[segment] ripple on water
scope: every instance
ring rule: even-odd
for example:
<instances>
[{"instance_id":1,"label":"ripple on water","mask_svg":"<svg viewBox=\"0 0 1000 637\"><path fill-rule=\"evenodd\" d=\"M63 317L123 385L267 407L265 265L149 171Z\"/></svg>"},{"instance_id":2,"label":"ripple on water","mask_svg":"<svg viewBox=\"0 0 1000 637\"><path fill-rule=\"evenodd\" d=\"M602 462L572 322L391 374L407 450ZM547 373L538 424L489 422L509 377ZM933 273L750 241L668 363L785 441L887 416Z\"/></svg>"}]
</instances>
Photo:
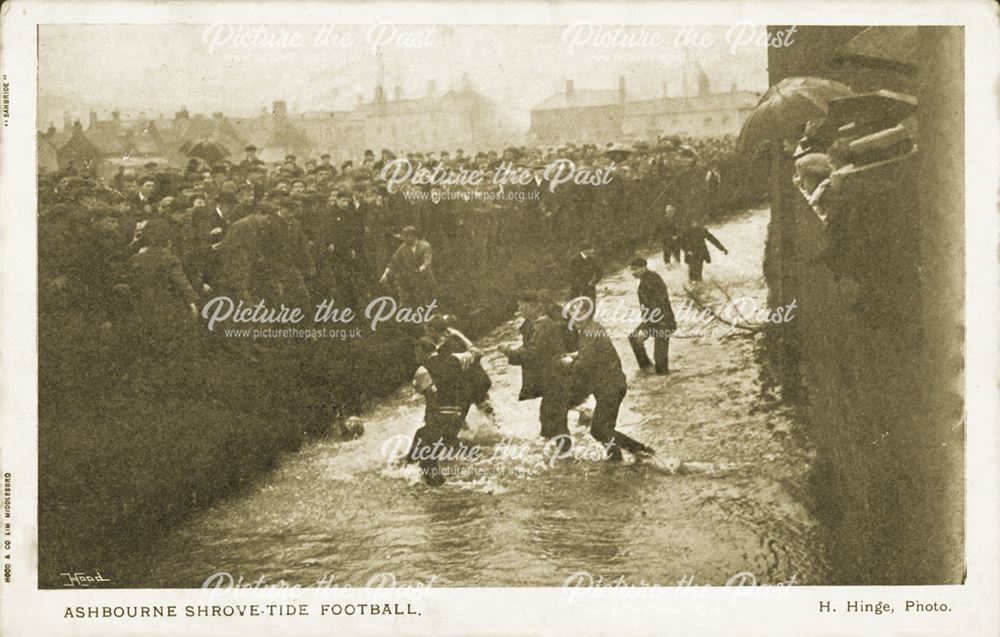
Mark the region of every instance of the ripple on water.
<instances>
[{"instance_id":1,"label":"ripple on water","mask_svg":"<svg viewBox=\"0 0 1000 637\"><path fill-rule=\"evenodd\" d=\"M492 348L519 340L515 322L509 322L483 341L500 430L494 430L473 410L471 431L462 436L483 446L488 458L446 465L482 471L461 473L436 490L423 484L418 466L389 466L379 448L392 435L411 436L422 419L423 402L406 386L364 414L366 435L349 443L321 441L289 456L256 487L217 505L170 534L149 558L142 585L199 586L207 574L222 569L247 575L264 573L307 585L324 576L349 585L363 585L375 574L389 572L400 581L435 581L435 585L558 585L582 569L608 581L624 575L627 582L672 585L690 575L699 583L721 584L738 571L759 571L760 580L796 574L799 583L821 583L823 573L814 523L784 485L801 482L805 455L777 444L764 425L773 415L749 416L755 386L752 347L743 339L678 339L670 345L674 372L668 377L638 377L635 361L623 338L615 341L631 383L618 421L622 430L696 470L712 466L712 472L667 474L643 463L612 465L600 460L600 447L572 414L570 421L579 456L550 465L538 433L538 401L517 401L521 373ZM708 276L759 294L756 276L746 278L761 259L734 249L709 267ZM717 229L724 244L762 253L767 213L754 213ZM635 305L635 279L620 273L602 282L602 295ZM673 296L681 295L684 269L664 269L658 255L651 263L664 274ZM502 453L507 444L518 452Z\"/></svg>"}]
</instances>

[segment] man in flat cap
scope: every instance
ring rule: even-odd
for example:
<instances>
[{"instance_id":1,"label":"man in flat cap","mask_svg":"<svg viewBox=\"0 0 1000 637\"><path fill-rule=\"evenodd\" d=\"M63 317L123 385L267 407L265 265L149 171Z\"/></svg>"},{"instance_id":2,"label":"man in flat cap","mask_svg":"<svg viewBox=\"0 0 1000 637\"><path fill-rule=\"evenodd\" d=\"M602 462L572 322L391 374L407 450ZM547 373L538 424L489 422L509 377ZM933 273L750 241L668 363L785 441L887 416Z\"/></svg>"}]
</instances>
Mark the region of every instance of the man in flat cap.
<instances>
[{"instance_id":1,"label":"man in flat cap","mask_svg":"<svg viewBox=\"0 0 1000 637\"><path fill-rule=\"evenodd\" d=\"M645 258L637 257L631 261L630 266L633 276L639 280L638 295L642 319L640 324L629 336L629 342L641 370L648 370L654 366L646 353L644 342L647 338L652 338L654 342L655 373L664 375L669 373L669 363L668 359L670 334L676 329L676 321L670 302L667 285L659 275L648 268Z\"/></svg>"},{"instance_id":2,"label":"man in flat cap","mask_svg":"<svg viewBox=\"0 0 1000 637\"><path fill-rule=\"evenodd\" d=\"M436 283L432 270L433 251L429 243L419 238L415 226L406 226L401 232L400 237L403 241L391 258L379 281L382 285L392 278L398 297L397 301L400 307L420 307L428 304L433 300L436 293Z\"/></svg>"},{"instance_id":3,"label":"man in flat cap","mask_svg":"<svg viewBox=\"0 0 1000 637\"><path fill-rule=\"evenodd\" d=\"M596 257L594 245L588 242L581 245L580 251L570 261L570 298L587 297L596 305L596 284L600 281L602 274L601 267Z\"/></svg>"},{"instance_id":4,"label":"man in flat cap","mask_svg":"<svg viewBox=\"0 0 1000 637\"><path fill-rule=\"evenodd\" d=\"M248 169L257 166L264 165L264 162L257 157L257 147L252 144L245 146L245 158L240 162L239 167L244 169Z\"/></svg>"},{"instance_id":5,"label":"man in flat cap","mask_svg":"<svg viewBox=\"0 0 1000 637\"><path fill-rule=\"evenodd\" d=\"M312 174L317 174L323 172L327 173L331 177L336 176L336 168L331 163L331 155L328 153L323 153L320 157L320 162L315 168Z\"/></svg>"}]
</instances>

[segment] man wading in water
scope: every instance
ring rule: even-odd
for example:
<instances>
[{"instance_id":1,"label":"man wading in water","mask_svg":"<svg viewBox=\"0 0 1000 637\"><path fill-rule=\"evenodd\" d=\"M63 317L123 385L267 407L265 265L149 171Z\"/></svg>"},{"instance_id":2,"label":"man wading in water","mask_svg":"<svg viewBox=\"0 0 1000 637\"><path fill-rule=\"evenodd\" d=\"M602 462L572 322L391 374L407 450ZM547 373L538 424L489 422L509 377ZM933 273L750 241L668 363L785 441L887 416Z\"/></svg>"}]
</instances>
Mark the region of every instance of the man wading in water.
<instances>
[{"instance_id":1,"label":"man wading in water","mask_svg":"<svg viewBox=\"0 0 1000 637\"><path fill-rule=\"evenodd\" d=\"M421 366L415 374L414 384L418 392L425 396L426 402L424 425L415 434L406 460L419 462L424 481L431 486L440 486L445 480L440 470L439 461L443 458L455 456L456 452L448 453L460 446L458 434L465 422L465 417L475 398L470 391L470 378L482 356L482 352L470 343L456 344L455 339L441 338L440 343L427 338L422 338L416 344L416 357Z\"/></svg>"},{"instance_id":2,"label":"man wading in water","mask_svg":"<svg viewBox=\"0 0 1000 637\"><path fill-rule=\"evenodd\" d=\"M572 387L571 394L574 398L594 395L596 402L591 423L591 436L605 445L606 458L613 462L621 462L623 449L641 458L648 458L655 453L653 449L620 432L616 431L616 427L620 406L627 392L626 378L622 368L621 360L605 328L591 318L586 318L574 327L579 335L578 350L563 357L560 362L569 369L572 375Z\"/></svg>"},{"instance_id":3,"label":"man wading in water","mask_svg":"<svg viewBox=\"0 0 1000 637\"><path fill-rule=\"evenodd\" d=\"M555 302L548 290L522 293L518 301L519 313L523 318L521 329L523 343L519 348L504 344L499 350L506 355L510 364L521 367L522 384L518 400L528 400L542 397L539 407L540 435L547 440L555 439L559 455L569 450L571 439L568 427L568 412L573 402L570 396L570 371L559 362L565 352L575 349L573 337L561 315L562 306Z\"/></svg>"}]
</instances>

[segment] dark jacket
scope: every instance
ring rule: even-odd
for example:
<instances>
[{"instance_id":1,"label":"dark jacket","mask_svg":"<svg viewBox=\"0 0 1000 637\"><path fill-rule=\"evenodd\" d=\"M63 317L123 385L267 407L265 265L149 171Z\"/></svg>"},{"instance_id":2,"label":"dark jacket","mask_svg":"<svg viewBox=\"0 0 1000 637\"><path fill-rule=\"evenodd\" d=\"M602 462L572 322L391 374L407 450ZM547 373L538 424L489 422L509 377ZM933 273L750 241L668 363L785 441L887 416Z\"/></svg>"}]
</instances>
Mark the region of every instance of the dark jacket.
<instances>
[{"instance_id":1,"label":"dark jacket","mask_svg":"<svg viewBox=\"0 0 1000 637\"><path fill-rule=\"evenodd\" d=\"M596 257L584 257L581 253L577 253L570 262L570 294L572 299L582 296L592 297L596 296L596 284L601 278L601 267Z\"/></svg>"},{"instance_id":2,"label":"dark jacket","mask_svg":"<svg viewBox=\"0 0 1000 637\"><path fill-rule=\"evenodd\" d=\"M492 382L481 361L477 359L475 363L470 365L463 377L462 383L464 383L466 395L470 403L478 403L488 398ZM438 347L439 354L448 354L459 353L468 351L465 342L465 336L459 337L450 333L443 344Z\"/></svg>"},{"instance_id":3,"label":"dark jacket","mask_svg":"<svg viewBox=\"0 0 1000 637\"><path fill-rule=\"evenodd\" d=\"M133 255L128 259L126 276L129 287L133 294L133 307L140 318L145 321L163 324L166 329L174 327L171 323L178 321L187 314L187 305L198 302L198 296L190 284L183 270L180 259L167 248L159 247L148 247Z\"/></svg>"},{"instance_id":4,"label":"dark jacket","mask_svg":"<svg viewBox=\"0 0 1000 637\"><path fill-rule=\"evenodd\" d=\"M478 365L479 361L476 357L468 368L464 368L457 356L450 354L433 354L424 365L428 371L436 388L435 398L437 411L463 415L474 401L471 378L475 372L471 371Z\"/></svg>"},{"instance_id":5,"label":"dark jacket","mask_svg":"<svg viewBox=\"0 0 1000 637\"><path fill-rule=\"evenodd\" d=\"M522 326L523 345L509 354L508 359L511 364L522 366L522 385L519 395L519 400L528 400L540 397L548 392L566 387L568 374L558 360L566 352L565 343L564 326L561 322L544 315Z\"/></svg>"},{"instance_id":6,"label":"dark jacket","mask_svg":"<svg viewBox=\"0 0 1000 637\"><path fill-rule=\"evenodd\" d=\"M219 247L221 260L220 284L223 291L232 297L254 303L261 297L262 271L263 267L260 246L265 234L268 218L260 214L251 214L231 224L224 240Z\"/></svg>"},{"instance_id":7,"label":"dark jacket","mask_svg":"<svg viewBox=\"0 0 1000 637\"><path fill-rule=\"evenodd\" d=\"M640 279L638 289L638 299L644 315L647 319L652 318L654 310L659 310L659 320L643 320L643 326L672 330L676 330L676 323L669 296L668 288L659 274L647 269Z\"/></svg>"},{"instance_id":8,"label":"dark jacket","mask_svg":"<svg viewBox=\"0 0 1000 637\"><path fill-rule=\"evenodd\" d=\"M711 257L708 249L706 245L706 241L711 243L722 252L726 250L722 243L704 227L698 226L686 230L682 239L686 262L697 261L702 261L706 263L711 263Z\"/></svg>"},{"instance_id":9,"label":"dark jacket","mask_svg":"<svg viewBox=\"0 0 1000 637\"><path fill-rule=\"evenodd\" d=\"M605 328L595 321L589 319L575 325L574 329L578 334L578 353L572 365L574 395L605 395L626 390L626 378L622 369L621 360Z\"/></svg>"}]
</instances>

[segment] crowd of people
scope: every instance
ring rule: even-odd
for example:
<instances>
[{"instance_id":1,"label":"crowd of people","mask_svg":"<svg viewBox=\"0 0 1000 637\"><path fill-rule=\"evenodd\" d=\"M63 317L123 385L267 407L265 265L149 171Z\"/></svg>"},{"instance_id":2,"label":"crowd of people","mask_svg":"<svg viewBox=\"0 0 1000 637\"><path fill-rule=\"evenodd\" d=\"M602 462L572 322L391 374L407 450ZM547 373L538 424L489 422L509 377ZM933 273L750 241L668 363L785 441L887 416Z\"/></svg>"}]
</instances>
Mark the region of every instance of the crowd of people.
<instances>
[{"instance_id":1,"label":"crowd of people","mask_svg":"<svg viewBox=\"0 0 1000 637\"><path fill-rule=\"evenodd\" d=\"M657 143L605 151L591 145L550 148L509 148L501 152L410 153L406 158L417 164L493 170L505 164L540 172L552 159L564 157L589 168L615 165L611 182L597 187L568 184L550 191L544 183L506 188L536 193L502 199L477 196L474 192L504 188L488 179L456 199L431 198L436 186L406 184L389 194L379 172L396 155L385 149L378 158L371 150L358 162L332 166L327 155L301 164L294 155L275 165L264 164L251 146L240 161L209 163L192 157L183 168L150 164L139 175L122 169L112 179L98 179L71 169L39 177L40 282L43 300L57 308L61 302L88 306L90 316L114 323L125 285L144 298L140 306L161 317L193 311L207 294L306 306L323 298L336 298L339 304L357 307L382 284L389 284L399 295L419 302L435 292L434 268L460 268L469 260L502 261L525 244L551 250L558 245L568 252L600 236L603 250L617 250L626 239L616 228L640 215L649 226L676 223L663 217L664 204L671 203L675 220L698 219L716 204L720 161L732 150L730 142L668 139ZM397 249L402 242L411 246L409 253ZM694 163L706 170L690 171Z\"/></svg>"},{"instance_id":2,"label":"crowd of people","mask_svg":"<svg viewBox=\"0 0 1000 637\"><path fill-rule=\"evenodd\" d=\"M705 240L725 250L700 224L712 211L750 192L732 139L698 140L670 137L629 146L568 145L556 148L509 147L501 152L420 152L404 155L411 165L462 171L528 170L540 179L512 184L489 179L462 186L458 196L447 195L454 187L413 181L387 187L384 168L401 157L387 150L333 166L328 154L301 163L294 155L269 166L250 145L239 160L209 162L193 156L182 166L148 164L139 172L121 169L108 179L72 168L39 176L39 299L43 338L65 327L66 318L85 325L77 333L128 331L136 349L166 359L201 346L207 336L202 309L207 301L222 295L242 304L300 307L306 315L324 299L357 310L377 296L391 295L402 308L435 303L439 313L469 316L488 275L512 290L569 286L572 295L594 298L601 273L596 256L627 255L658 237L663 244L665 261L685 253L692 280L700 279L701 263L709 260ZM620 362L601 361L590 379L545 392L540 416L546 438L564 434L569 396L598 395L594 437L609 441L625 385L606 385L620 374ZM417 343L415 359L439 379L457 374L448 357L471 349L450 330L404 331L403 337ZM570 160L578 170L605 171L611 177L600 184L566 183L552 189L544 179L546 167L556 160ZM601 339L589 344L563 343L559 355L578 351L577 370L609 353ZM560 271L536 267L545 280L517 280L523 262L544 254ZM552 313L552 302L522 301L522 314L540 319ZM666 344L654 335L655 370L666 371ZM462 385L475 388L461 412L478 399L489 382L480 377ZM532 320L526 329L546 340L553 330ZM654 365L640 352L644 331L631 340L641 364ZM558 361L541 364L543 384L559 376L544 371ZM534 345L511 357L512 362L531 357ZM457 370L465 372L474 361L462 359ZM449 383L439 380L424 384L441 388Z\"/></svg>"}]
</instances>

